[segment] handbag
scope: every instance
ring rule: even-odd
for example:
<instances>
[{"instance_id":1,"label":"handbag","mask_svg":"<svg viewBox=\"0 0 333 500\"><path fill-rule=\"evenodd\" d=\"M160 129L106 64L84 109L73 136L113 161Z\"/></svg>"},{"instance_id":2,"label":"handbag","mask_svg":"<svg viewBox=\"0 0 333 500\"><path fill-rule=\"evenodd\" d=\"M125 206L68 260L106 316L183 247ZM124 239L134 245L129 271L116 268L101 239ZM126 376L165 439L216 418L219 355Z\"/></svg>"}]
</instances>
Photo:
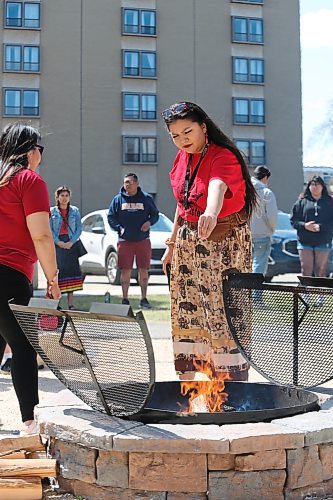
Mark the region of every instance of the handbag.
<instances>
[{"instance_id":1,"label":"handbag","mask_svg":"<svg viewBox=\"0 0 333 500\"><path fill-rule=\"evenodd\" d=\"M79 257L81 257L88 253L84 245L80 239L76 241L73 246L76 250L78 258Z\"/></svg>"}]
</instances>

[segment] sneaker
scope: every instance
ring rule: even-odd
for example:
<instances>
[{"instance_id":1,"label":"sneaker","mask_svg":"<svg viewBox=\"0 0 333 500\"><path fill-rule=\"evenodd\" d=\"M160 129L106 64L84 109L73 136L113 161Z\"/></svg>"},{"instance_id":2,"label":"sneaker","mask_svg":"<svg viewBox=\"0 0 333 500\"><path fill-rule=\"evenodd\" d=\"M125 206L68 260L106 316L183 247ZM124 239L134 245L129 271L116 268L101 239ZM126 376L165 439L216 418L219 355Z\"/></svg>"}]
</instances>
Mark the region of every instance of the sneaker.
<instances>
[{"instance_id":1,"label":"sneaker","mask_svg":"<svg viewBox=\"0 0 333 500\"><path fill-rule=\"evenodd\" d=\"M30 425L23 425L23 429L20 432L20 436L38 435L39 433L39 427L36 421L35 420L31 422Z\"/></svg>"},{"instance_id":2,"label":"sneaker","mask_svg":"<svg viewBox=\"0 0 333 500\"><path fill-rule=\"evenodd\" d=\"M140 307L144 309L151 309L152 307L148 300L145 298L144 298L140 300Z\"/></svg>"},{"instance_id":3,"label":"sneaker","mask_svg":"<svg viewBox=\"0 0 333 500\"><path fill-rule=\"evenodd\" d=\"M130 303L128 299L124 298L122 300L122 304L125 305L130 305Z\"/></svg>"},{"instance_id":4,"label":"sneaker","mask_svg":"<svg viewBox=\"0 0 333 500\"><path fill-rule=\"evenodd\" d=\"M12 358L8 358L4 364L2 366L0 371L4 374L10 374L11 372L11 366Z\"/></svg>"}]
</instances>

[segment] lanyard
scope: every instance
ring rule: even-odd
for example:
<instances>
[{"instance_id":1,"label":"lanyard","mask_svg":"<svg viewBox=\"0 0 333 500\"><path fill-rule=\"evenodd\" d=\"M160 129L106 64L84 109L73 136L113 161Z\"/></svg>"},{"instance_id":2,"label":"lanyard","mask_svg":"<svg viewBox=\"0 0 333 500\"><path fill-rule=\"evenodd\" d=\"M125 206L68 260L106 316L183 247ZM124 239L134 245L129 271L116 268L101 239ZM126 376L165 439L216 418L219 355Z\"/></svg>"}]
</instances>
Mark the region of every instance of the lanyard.
<instances>
[{"instance_id":1,"label":"lanyard","mask_svg":"<svg viewBox=\"0 0 333 500\"><path fill-rule=\"evenodd\" d=\"M202 152L199 160L190 178L190 167L193 154L190 154L186 170L184 188L184 205L185 211L188 210L189 206L190 206L189 199L189 193L190 189L192 186L201 163L205 156L208 150L208 144L206 144ZM186 214L185 212L185 216L186 218Z\"/></svg>"}]
</instances>

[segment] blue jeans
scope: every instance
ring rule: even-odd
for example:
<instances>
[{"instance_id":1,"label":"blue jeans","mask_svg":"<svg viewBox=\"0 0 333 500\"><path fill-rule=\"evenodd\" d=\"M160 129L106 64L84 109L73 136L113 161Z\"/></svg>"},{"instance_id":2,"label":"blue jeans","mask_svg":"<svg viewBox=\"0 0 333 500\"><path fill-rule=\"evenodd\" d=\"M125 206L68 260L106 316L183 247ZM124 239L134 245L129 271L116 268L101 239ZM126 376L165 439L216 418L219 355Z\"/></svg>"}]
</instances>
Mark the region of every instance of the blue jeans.
<instances>
[{"instance_id":1,"label":"blue jeans","mask_svg":"<svg viewBox=\"0 0 333 500\"><path fill-rule=\"evenodd\" d=\"M252 268L252 272L256 273L260 273L264 275L266 274L268 266L268 259L270 254L271 248L271 237L263 237L265 238L252 239L252 249L253 255ZM259 290L255 290L253 294L254 300L262 300L263 291Z\"/></svg>"}]
</instances>

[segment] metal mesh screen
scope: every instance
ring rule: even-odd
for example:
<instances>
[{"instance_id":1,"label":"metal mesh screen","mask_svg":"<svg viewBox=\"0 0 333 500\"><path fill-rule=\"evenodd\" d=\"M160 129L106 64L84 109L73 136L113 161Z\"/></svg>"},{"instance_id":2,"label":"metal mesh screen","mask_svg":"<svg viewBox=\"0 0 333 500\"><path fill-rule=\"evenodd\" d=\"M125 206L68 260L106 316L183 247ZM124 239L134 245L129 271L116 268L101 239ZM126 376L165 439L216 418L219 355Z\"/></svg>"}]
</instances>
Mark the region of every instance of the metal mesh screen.
<instances>
[{"instance_id":1,"label":"metal mesh screen","mask_svg":"<svg viewBox=\"0 0 333 500\"><path fill-rule=\"evenodd\" d=\"M321 384L333 378L333 289L304 286L294 286L267 284L263 283L255 275L238 273L231 275L223 280L223 291L226 314L231 333L242 352L252 366L264 376L277 383L308 387Z\"/></svg>"},{"instance_id":2,"label":"metal mesh screen","mask_svg":"<svg viewBox=\"0 0 333 500\"><path fill-rule=\"evenodd\" d=\"M155 377L154 357L148 331L143 316L139 313L135 319L81 312L56 312L21 306L11 306L16 318L29 341L55 375L75 394L93 408L113 415L122 416L134 414L142 409L151 392Z\"/></svg>"}]
</instances>

